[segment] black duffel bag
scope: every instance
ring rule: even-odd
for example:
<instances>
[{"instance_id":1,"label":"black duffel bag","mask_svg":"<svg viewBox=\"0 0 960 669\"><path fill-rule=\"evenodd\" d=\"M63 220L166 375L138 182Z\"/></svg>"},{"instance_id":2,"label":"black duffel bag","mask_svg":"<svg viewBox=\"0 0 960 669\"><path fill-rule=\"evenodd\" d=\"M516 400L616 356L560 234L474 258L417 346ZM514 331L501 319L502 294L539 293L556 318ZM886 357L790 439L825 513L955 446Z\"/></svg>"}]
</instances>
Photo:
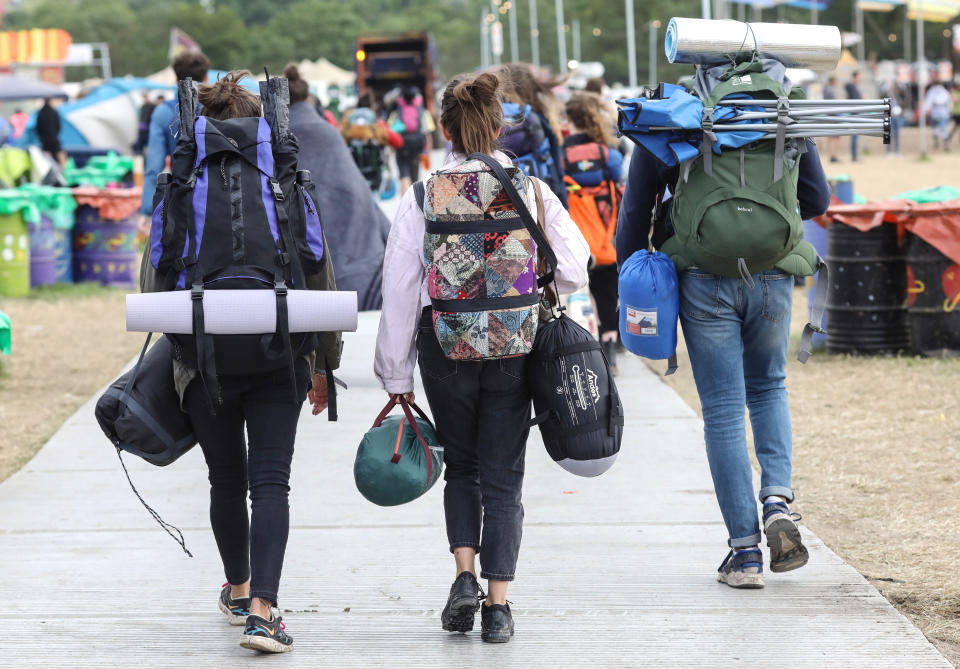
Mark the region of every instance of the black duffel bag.
<instances>
[{"instance_id":1,"label":"black duffel bag","mask_svg":"<svg viewBox=\"0 0 960 669\"><path fill-rule=\"evenodd\" d=\"M95 416L105 434L114 445L131 489L158 524L177 542L188 556L192 556L179 529L163 520L157 512L149 506L134 486L120 452L126 451L139 457L154 465L163 466L171 464L197 444L189 417L180 407L180 400L175 385L172 362L172 345L166 337L161 337L153 347L149 349L152 333L147 337L137 362L133 369L119 377L98 400L95 409Z\"/></svg>"},{"instance_id":2,"label":"black duffel bag","mask_svg":"<svg viewBox=\"0 0 960 669\"><path fill-rule=\"evenodd\" d=\"M624 413L611 371L600 344L590 333L561 312L559 317L540 324L532 352L528 356L526 375L536 414L530 425L538 424L549 455L563 468L579 476L596 476L608 470L613 464L620 450L624 421Z\"/></svg>"},{"instance_id":3,"label":"black duffel bag","mask_svg":"<svg viewBox=\"0 0 960 669\"><path fill-rule=\"evenodd\" d=\"M175 387L171 358L172 346L167 337L161 337L153 347L148 349L150 339L149 335L135 367L118 378L99 399L95 408L95 416L105 434L117 448L137 456L157 466L168 466L197 444L188 415L181 410L179 397Z\"/></svg>"}]
</instances>

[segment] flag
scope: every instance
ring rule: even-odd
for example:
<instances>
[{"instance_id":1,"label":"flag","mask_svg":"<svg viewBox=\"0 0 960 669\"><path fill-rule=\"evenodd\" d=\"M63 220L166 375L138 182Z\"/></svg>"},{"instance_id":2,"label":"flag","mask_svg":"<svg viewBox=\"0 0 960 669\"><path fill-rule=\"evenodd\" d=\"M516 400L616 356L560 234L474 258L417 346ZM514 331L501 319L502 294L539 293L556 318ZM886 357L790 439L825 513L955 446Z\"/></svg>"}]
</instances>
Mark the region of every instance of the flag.
<instances>
[{"instance_id":1,"label":"flag","mask_svg":"<svg viewBox=\"0 0 960 669\"><path fill-rule=\"evenodd\" d=\"M202 51L198 43L183 31L175 27L171 27L168 56L168 60L172 61L175 57L184 52L191 51Z\"/></svg>"}]
</instances>

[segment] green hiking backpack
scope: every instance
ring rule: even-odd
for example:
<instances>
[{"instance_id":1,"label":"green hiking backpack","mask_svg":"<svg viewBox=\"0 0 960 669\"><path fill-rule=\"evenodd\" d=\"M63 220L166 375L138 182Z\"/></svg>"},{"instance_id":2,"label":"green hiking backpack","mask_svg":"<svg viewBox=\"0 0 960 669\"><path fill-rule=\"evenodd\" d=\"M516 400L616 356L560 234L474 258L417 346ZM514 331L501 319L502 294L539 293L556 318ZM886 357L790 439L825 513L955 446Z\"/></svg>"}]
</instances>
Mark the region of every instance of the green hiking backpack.
<instances>
[{"instance_id":1,"label":"green hiking backpack","mask_svg":"<svg viewBox=\"0 0 960 669\"><path fill-rule=\"evenodd\" d=\"M808 276L818 271L819 259L813 246L803 240L803 228L797 195L800 153L805 149L804 141L785 138L787 124L779 123L778 138L759 140L736 150L728 150L719 155L713 154L712 147L716 137L712 130L714 105L728 95L746 93L757 99L788 99L782 84L763 73L760 61L754 60L727 69L711 92L697 91L704 103L703 139L700 156L686 163L676 186L671 212L675 234L660 249L672 258L679 272L694 266L721 276L744 277L777 267L792 275ZM788 108L784 103L779 111L785 121ZM793 89L791 96L803 95L799 89Z\"/></svg>"}]
</instances>

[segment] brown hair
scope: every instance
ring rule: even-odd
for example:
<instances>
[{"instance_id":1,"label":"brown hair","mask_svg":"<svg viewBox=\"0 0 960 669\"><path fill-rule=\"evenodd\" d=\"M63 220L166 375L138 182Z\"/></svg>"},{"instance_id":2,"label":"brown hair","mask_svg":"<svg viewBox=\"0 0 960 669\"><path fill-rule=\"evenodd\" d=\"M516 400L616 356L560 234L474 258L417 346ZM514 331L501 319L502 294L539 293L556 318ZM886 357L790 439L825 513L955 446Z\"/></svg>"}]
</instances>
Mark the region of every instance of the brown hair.
<instances>
[{"instance_id":1,"label":"brown hair","mask_svg":"<svg viewBox=\"0 0 960 669\"><path fill-rule=\"evenodd\" d=\"M504 87L504 96L508 101L528 105L547 119L553 133L559 137L561 126L559 111L560 106L551 89L563 83L564 78L542 79L536 76L531 65L524 63L510 63L501 66L499 71Z\"/></svg>"},{"instance_id":2,"label":"brown hair","mask_svg":"<svg viewBox=\"0 0 960 669\"><path fill-rule=\"evenodd\" d=\"M174 58L171 65L178 81L182 80L188 77L197 83L202 83L206 79L210 64L209 60L202 52L196 51L185 51Z\"/></svg>"},{"instance_id":3,"label":"brown hair","mask_svg":"<svg viewBox=\"0 0 960 669\"><path fill-rule=\"evenodd\" d=\"M498 131L503 124L502 100L500 90L500 78L495 74L486 72L477 75L471 74L459 74L449 82L442 97L440 121L450 137L454 152L466 155L479 152L488 155L492 154L496 148Z\"/></svg>"},{"instance_id":4,"label":"brown hair","mask_svg":"<svg viewBox=\"0 0 960 669\"><path fill-rule=\"evenodd\" d=\"M612 110L600 96L594 93L580 92L572 95L566 104L565 110L568 120L580 131L584 133L594 142L610 147L616 146L616 139L613 129L614 125Z\"/></svg>"},{"instance_id":5,"label":"brown hair","mask_svg":"<svg viewBox=\"0 0 960 669\"><path fill-rule=\"evenodd\" d=\"M603 89L606 84L605 80L601 77L592 77L587 80L584 89L585 91L599 94L603 94Z\"/></svg>"},{"instance_id":6,"label":"brown hair","mask_svg":"<svg viewBox=\"0 0 960 669\"><path fill-rule=\"evenodd\" d=\"M243 117L257 117L261 115L261 104L259 98L244 88L239 82L245 77L253 75L248 71L230 71L213 84L204 84L199 87L198 98L199 102L202 106L202 115L218 120Z\"/></svg>"},{"instance_id":7,"label":"brown hair","mask_svg":"<svg viewBox=\"0 0 960 669\"><path fill-rule=\"evenodd\" d=\"M284 74L288 81L290 101L291 104L301 102L306 100L309 94L309 85L300 76L298 66L294 63L290 63L285 67Z\"/></svg>"}]
</instances>

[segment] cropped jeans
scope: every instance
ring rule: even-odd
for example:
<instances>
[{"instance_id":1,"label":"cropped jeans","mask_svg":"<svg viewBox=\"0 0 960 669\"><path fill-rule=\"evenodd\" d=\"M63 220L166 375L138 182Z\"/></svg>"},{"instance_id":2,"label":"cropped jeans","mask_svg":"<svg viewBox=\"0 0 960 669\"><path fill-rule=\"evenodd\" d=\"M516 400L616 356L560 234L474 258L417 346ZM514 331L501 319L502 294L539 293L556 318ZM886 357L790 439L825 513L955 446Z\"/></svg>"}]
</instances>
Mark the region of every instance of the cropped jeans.
<instances>
[{"instance_id":1,"label":"cropped jeans","mask_svg":"<svg viewBox=\"0 0 960 669\"><path fill-rule=\"evenodd\" d=\"M436 423L438 439L444 447L445 474L444 505L448 540L451 552L458 547L470 547L479 552L482 578L503 581L514 580L522 533L523 509L521 498L531 401L525 378L526 356L482 361L454 361L446 358L433 330L431 311L426 309L420 322L417 339L419 367L428 402Z\"/></svg>"},{"instance_id":2,"label":"cropped jeans","mask_svg":"<svg viewBox=\"0 0 960 669\"><path fill-rule=\"evenodd\" d=\"M749 409L756 454L761 470L760 499L773 495L793 501L791 485L792 451L792 429L785 380L794 281L792 276L776 269L753 275L753 288L742 278L719 277L694 268L686 271L680 276L680 319L703 412L705 444L716 494L732 548L757 545L761 537L752 474L745 433L745 406Z\"/></svg>"}]
</instances>

